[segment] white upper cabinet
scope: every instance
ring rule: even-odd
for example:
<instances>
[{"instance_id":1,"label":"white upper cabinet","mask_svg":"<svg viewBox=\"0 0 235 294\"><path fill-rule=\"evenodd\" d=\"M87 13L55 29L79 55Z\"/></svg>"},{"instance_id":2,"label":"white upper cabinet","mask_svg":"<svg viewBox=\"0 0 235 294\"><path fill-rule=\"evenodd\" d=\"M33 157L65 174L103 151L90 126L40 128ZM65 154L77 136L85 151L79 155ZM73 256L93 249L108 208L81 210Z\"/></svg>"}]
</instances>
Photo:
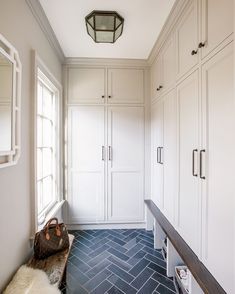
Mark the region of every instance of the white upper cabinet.
<instances>
[{"instance_id":1,"label":"white upper cabinet","mask_svg":"<svg viewBox=\"0 0 235 294\"><path fill-rule=\"evenodd\" d=\"M153 100L161 94L160 87L162 84L162 60L161 55L158 55L153 64L151 70L151 80L152 96L152 100Z\"/></svg>"},{"instance_id":2,"label":"white upper cabinet","mask_svg":"<svg viewBox=\"0 0 235 294\"><path fill-rule=\"evenodd\" d=\"M198 63L199 58L198 49L199 39L198 4L198 0L193 0L182 16L176 28L176 35L177 57L177 74L178 78L185 74Z\"/></svg>"},{"instance_id":3,"label":"white upper cabinet","mask_svg":"<svg viewBox=\"0 0 235 294\"><path fill-rule=\"evenodd\" d=\"M168 89L174 85L176 77L176 53L175 40L174 36L171 36L166 42L162 50L162 79L160 86L162 87L159 92L162 92Z\"/></svg>"},{"instance_id":4,"label":"white upper cabinet","mask_svg":"<svg viewBox=\"0 0 235 294\"><path fill-rule=\"evenodd\" d=\"M105 68L68 68L68 104L85 103L90 103L103 104L105 100Z\"/></svg>"},{"instance_id":5,"label":"white upper cabinet","mask_svg":"<svg viewBox=\"0 0 235 294\"><path fill-rule=\"evenodd\" d=\"M233 236L234 229L233 224L234 209L233 202L235 193L234 176L235 157L234 152L235 141L234 126L234 90L233 86L234 82L233 77L233 44L231 44L223 50L205 64L202 69L202 81L203 109L204 117L203 121L204 139L204 146L205 150L202 160L202 176L205 177L203 189L203 227L203 261L227 293L235 293L233 286L234 277L233 264L233 254L235 246ZM222 251L222 255L217 253Z\"/></svg>"},{"instance_id":6,"label":"white upper cabinet","mask_svg":"<svg viewBox=\"0 0 235 294\"><path fill-rule=\"evenodd\" d=\"M144 103L144 69L133 69L113 68L108 70L108 104L133 103Z\"/></svg>"},{"instance_id":7,"label":"white upper cabinet","mask_svg":"<svg viewBox=\"0 0 235 294\"><path fill-rule=\"evenodd\" d=\"M204 57L220 44L233 32L233 0L202 0L202 36L201 40L202 44L202 56Z\"/></svg>"}]
</instances>

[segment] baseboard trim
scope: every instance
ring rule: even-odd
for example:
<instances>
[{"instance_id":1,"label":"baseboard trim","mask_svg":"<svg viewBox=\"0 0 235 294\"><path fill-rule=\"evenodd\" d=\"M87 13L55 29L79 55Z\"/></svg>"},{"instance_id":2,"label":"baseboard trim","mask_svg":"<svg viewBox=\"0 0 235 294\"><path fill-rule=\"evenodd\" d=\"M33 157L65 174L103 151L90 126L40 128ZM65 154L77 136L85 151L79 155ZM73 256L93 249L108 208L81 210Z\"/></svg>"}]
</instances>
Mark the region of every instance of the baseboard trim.
<instances>
[{"instance_id":1,"label":"baseboard trim","mask_svg":"<svg viewBox=\"0 0 235 294\"><path fill-rule=\"evenodd\" d=\"M73 224L67 225L67 228L70 230L88 230L107 229L145 229L146 227L146 222L142 222L144 223L137 223L113 224L115 223L109 224L80 224L82 225L77 224Z\"/></svg>"}]
</instances>

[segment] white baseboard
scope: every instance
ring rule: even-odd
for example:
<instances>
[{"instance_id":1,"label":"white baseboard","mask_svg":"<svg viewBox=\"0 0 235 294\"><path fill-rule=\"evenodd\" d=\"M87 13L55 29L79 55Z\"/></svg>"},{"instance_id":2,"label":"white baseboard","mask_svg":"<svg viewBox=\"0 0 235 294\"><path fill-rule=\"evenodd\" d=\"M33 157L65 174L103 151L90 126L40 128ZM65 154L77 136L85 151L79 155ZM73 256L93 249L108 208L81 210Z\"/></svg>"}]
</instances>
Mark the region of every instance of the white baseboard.
<instances>
[{"instance_id":1,"label":"white baseboard","mask_svg":"<svg viewBox=\"0 0 235 294\"><path fill-rule=\"evenodd\" d=\"M144 222L140 223L127 223L113 224L115 223L109 224L84 224L78 225L80 224L68 224L67 227L70 230L88 230L107 229L145 229L146 227L146 223Z\"/></svg>"}]
</instances>

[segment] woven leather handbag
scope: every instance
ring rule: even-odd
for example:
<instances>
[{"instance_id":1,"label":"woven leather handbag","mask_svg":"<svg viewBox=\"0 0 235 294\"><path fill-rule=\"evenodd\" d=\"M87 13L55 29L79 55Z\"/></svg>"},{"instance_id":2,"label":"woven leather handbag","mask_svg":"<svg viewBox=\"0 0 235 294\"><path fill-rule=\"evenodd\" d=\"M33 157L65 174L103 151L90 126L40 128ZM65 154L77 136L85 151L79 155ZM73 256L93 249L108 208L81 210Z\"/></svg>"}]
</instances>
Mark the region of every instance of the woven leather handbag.
<instances>
[{"instance_id":1,"label":"woven leather handbag","mask_svg":"<svg viewBox=\"0 0 235 294\"><path fill-rule=\"evenodd\" d=\"M69 239L67 230L64 224L65 223L58 223L58 219L56 218L51 218L46 224L42 230L36 233L34 241L34 253L35 257L39 259L43 259L60 251L67 249L69 246Z\"/></svg>"}]
</instances>

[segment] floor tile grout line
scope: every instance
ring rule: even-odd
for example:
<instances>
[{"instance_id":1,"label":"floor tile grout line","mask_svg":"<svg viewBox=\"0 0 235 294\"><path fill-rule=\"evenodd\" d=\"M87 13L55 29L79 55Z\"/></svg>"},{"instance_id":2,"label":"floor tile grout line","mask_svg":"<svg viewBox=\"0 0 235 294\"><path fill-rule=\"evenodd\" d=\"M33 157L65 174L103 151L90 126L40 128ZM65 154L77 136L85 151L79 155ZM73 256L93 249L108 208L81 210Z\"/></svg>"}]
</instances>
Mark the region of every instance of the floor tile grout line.
<instances>
[{"instance_id":1,"label":"floor tile grout line","mask_svg":"<svg viewBox=\"0 0 235 294\"><path fill-rule=\"evenodd\" d=\"M113 263L115 266L116 266L121 270L125 272L134 278L132 281L135 279L135 276L134 276L128 272L122 269L121 269L122 268L117 265ZM113 273L114 274L119 277L117 274ZM127 283L127 282L126 281L126 283Z\"/></svg>"},{"instance_id":2,"label":"floor tile grout line","mask_svg":"<svg viewBox=\"0 0 235 294\"><path fill-rule=\"evenodd\" d=\"M165 270L166 270L166 268L160 265L146 257L144 257L152 263L160 267Z\"/></svg>"},{"instance_id":3,"label":"floor tile grout line","mask_svg":"<svg viewBox=\"0 0 235 294\"><path fill-rule=\"evenodd\" d=\"M138 291L140 291L144 286L145 284L146 286L147 282L151 279L151 275L147 280ZM153 291L155 291L159 285L159 281L158 284L154 289ZM156 280L153 281L158 282ZM152 293L153 293L153 292L152 291Z\"/></svg>"},{"instance_id":4,"label":"floor tile grout line","mask_svg":"<svg viewBox=\"0 0 235 294\"><path fill-rule=\"evenodd\" d=\"M173 280L171 278L160 273L155 271L155 273L158 273L160 275L173 283ZM157 281L157 280L153 278L153 279ZM154 274L153 273L153 275L154 275Z\"/></svg>"},{"instance_id":5,"label":"floor tile grout line","mask_svg":"<svg viewBox=\"0 0 235 294\"><path fill-rule=\"evenodd\" d=\"M141 274L141 272L142 274L145 269L146 271L146 267L147 268L153 272L151 276L150 277L154 274L154 270L152 270L152 269L148 267L148 264L135 278L131 283L135 281ZM154 280L155 280L155 279L154 278Z\"/></svg>"}]
</instances>

